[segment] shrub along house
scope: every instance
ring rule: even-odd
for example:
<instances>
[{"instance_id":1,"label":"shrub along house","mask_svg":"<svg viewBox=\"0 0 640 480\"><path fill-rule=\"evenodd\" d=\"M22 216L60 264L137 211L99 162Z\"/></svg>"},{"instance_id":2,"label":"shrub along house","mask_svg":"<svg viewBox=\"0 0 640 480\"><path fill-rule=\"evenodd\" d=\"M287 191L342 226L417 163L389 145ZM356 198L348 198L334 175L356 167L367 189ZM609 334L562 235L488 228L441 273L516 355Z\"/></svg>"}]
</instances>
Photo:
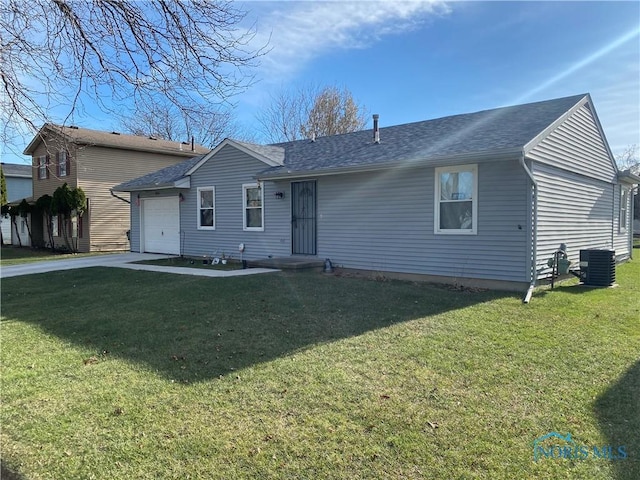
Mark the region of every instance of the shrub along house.
<instances>
[{"instance_id":1,"label":"shrub along house","mask_svg":"<svg viewBox=\"0 0 640 480\"><path fill-rule=\"evenodd\" d=\"M114 191L131 192L132 250L197 256L223 252L237 254L239 242L245 245L244 259L297 256L330 258L335 265L353 269L423 275L437 281L522 289L548 272L547 262L562 242L568 245L569 258L577 265L580 248L614 249L619 262L630 257L632 250L630 189L640 178L618 171L589 95L585 94L378 129L376 115L373 130L265 146L249 144L227 139L207 154L116 186Z\"/></svg>"},{"instance_id":2,"label":"shrub along house","mask_svg":"<svg viewBox=\"0 0 640 480\"><path fill-rule=\"evenodd\" d=\"M65 127L49 124L45 124L24 151L24 155L31 155L33 164L33 202L45 194L51 195L60 186L66 183L72 188L82 187L88 202L88 210L83 216L65 225L56 216L51 223L55 247L64 247L62 228L67 228L69 237L77 237L78 251L83 252L106 250L129 250L127 234L130 227L129 206L126 202L113 196L109 189L115 184L182 161L196 154L210 151L202 146L147 137L99 131L75 127ZM42 213L34 212L32 230L35 246L45 246L48 242L47 228Z\"/></svg>"}]
</instances>

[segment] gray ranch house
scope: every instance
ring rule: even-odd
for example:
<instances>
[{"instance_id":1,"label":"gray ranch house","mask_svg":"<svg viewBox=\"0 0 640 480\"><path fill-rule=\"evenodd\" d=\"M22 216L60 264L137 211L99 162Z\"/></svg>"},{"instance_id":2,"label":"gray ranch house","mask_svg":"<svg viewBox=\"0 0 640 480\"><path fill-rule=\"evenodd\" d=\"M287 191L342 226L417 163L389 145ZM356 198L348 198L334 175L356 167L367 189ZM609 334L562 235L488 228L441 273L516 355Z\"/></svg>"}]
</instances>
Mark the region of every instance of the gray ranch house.
<instances>
[{"instance_id":1,"label":"gray ranch house","mask_svg":"<svg viewBox=\"0 0 640 480\"><path fill-rule=\"evenodd\" d=\"M131 251L164 253L188 256L219 255L238 257L238 245L244 243L246 260L299 256L330 260L342 268L418 276L433 281L511 289L525 289L550 272L546 262L564 242L569 258L577 267L580 249L614 249L617 262L629 259L632 253L632 188L640 178L617 168L589 94L580 95L459 115L378 129L378 116L374 116L374 130L268 145L259 145L226 139L208 153L113 187L114 191L131 193Z\"/></svg>"}]
</instances>

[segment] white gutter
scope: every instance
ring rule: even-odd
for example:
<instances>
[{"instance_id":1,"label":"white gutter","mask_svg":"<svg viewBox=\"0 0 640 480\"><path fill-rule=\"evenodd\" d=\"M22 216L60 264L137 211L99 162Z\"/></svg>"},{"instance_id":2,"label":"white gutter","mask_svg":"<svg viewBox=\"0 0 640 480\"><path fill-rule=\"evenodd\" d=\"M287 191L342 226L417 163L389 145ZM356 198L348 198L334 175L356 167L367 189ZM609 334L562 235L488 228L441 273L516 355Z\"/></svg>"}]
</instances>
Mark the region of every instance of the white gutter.
<instances>
[{"instance_id":1,"label":"white gutter","mask_svg":"<svg viewBox=\"0 0 640 480\"><path fill-rule=\"evenodd\" d=\"M533 188L533 195L532 236L532 249L531 280L530 285L523 299L523 303L529 303L536 283L537 277L536 260L537 262L537 203L538 185L531 171L527 166L525 162L524 150L520 156L520 163L531 181Z\"/></svg>"}]
</instances>

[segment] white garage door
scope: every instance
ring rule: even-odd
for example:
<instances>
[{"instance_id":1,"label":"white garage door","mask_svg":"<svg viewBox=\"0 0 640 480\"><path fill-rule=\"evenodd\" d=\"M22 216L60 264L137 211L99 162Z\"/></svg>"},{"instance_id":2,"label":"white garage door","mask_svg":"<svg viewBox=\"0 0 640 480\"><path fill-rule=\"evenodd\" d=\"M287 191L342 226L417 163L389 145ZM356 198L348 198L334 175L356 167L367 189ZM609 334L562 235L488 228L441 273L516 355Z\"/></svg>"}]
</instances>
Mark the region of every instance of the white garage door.
<instances>
[{"instance_id":1,"label":"white garage door","mask_svg":"<svg viewBox=\"0 0 640 480\"><path fill-rule=\"evenodd\" d=\"M178 197L161 197L163 198L143 199L142 226L142 237L143 252L174 254L179 255L180 251L179 202Z\"/></svg>"}]
</instances>

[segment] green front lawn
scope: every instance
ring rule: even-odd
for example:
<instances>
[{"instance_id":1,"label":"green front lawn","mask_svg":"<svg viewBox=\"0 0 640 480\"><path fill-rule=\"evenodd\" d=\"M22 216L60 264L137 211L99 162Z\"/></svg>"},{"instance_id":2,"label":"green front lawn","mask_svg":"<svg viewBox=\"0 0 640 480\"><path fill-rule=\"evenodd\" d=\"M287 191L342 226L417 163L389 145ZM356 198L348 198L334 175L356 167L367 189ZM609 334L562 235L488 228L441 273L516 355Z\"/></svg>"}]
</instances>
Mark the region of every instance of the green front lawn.
<instances>
[{"instance_id":1,"label":"green front lawn","mask_svg":"<svg viewBox=\"0 0 640 480\"><path fill-rule=\"evenodd\" d=\"M283 273L227 278L205 278L105 268L95 268L5 279L2 283L2 325L1 452L4 465L28 479L347 478L640 479L640 263L618 266L616 289L585 289L570 281L553 290L538 290L529 305L521 304L521 295L481 291L455 291L445 287L397 281L374 281L312 273ZM588 459L542 458L534 462L533 441L549 432L570 433L576 445L588 447ZM625 452L627 458L612 460L592 456L595 445L599 452Z\"/></svg>"}]
</instances>

